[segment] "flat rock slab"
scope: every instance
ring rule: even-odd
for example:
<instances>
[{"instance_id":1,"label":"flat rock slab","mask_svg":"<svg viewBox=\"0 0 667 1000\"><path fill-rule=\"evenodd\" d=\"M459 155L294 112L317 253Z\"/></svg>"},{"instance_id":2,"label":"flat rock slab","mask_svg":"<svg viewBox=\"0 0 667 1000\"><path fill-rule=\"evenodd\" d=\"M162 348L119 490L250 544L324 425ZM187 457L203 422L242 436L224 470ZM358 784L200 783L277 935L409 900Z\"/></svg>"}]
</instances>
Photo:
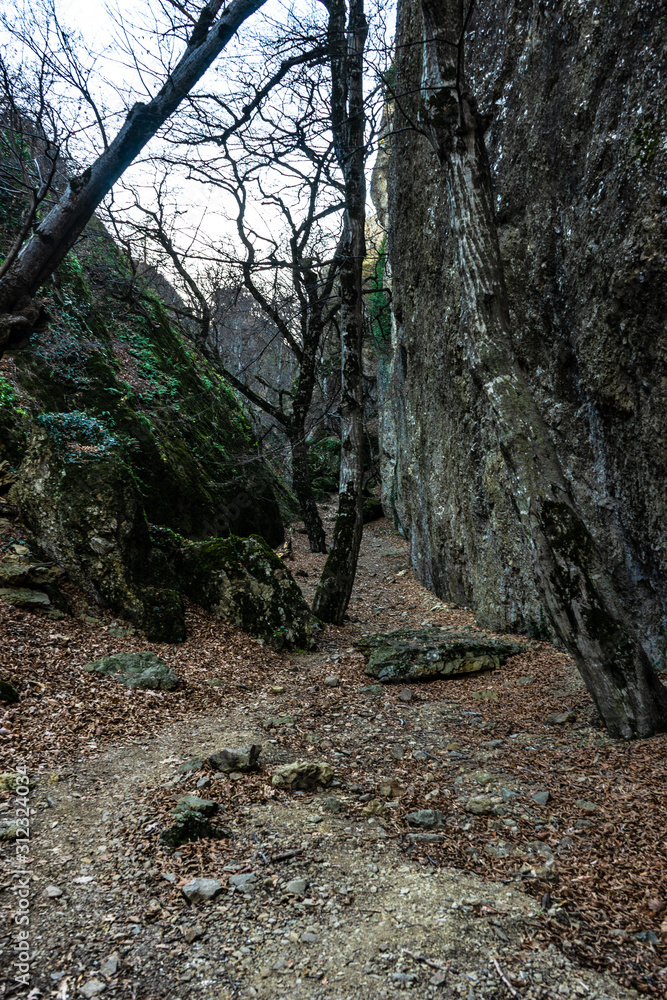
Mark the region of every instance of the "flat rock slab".
<instances>
[{"instance_id":1,"label":"flat rock slab","mask_svg":"<svg viewBox=\"0 0 667 1000\"><path fill-rule=\"evenodd\" d=\"M359 649L368 659L365 673L384 683L427 680L445 677L457 677L468 674L492 670L501 665L510 657L524 651L527 647L522 643L490 639L481 633L465 632L445 632L438 628L425 628L416 630L404 630L368 636L354 643L355 648Z\"/></svg>"},{"instance_id":2,"label":"flat rock slab","mask_svg":"<svg viewBox=\"0 0 667 1000\"><path fill-rule=\"evenodd\" d=\"M152 652L140 652L138 653L120 653L86 664L83 670L113 677L120 683L129 688L134 688L150 690L172 690L177 686L178 680L176 673L162 659Z\"/></svg>"}]
</instances>

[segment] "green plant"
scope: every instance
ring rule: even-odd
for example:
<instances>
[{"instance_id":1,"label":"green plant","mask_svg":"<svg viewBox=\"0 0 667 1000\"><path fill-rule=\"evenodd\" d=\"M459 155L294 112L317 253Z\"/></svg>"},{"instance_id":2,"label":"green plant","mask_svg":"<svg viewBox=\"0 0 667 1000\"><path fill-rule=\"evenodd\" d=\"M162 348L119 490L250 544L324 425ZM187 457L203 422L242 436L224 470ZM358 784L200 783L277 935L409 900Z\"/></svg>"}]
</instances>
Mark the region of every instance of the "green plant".
<instances>
[{"instance_id":1,"label":"green plant","mask_svg":"<svg viewBox=\"0 0 667 1000\"><path fill-rule=\"evenodd\" d=\"M0 407L8 407L13 405L17 398L17 394L14 388L4 377L0 375Z\"/></svg>"}]
</instances>

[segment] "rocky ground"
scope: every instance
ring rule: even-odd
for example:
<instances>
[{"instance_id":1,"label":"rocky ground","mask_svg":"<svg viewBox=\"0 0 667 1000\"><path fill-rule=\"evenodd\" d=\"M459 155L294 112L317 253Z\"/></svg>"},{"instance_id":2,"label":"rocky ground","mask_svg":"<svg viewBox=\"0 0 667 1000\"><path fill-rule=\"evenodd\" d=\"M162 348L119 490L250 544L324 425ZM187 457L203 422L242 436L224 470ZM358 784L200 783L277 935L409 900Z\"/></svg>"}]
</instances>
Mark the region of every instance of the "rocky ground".
<instances>
[{"instance_id":1,"label":"rocky ground","mask_svg":"<svg viewBox=\"0 0 667 1000\"><path fill-rule=\"evenodd\" d=\"M3 845L3 996L186 998L392 998L407 990L424 997L622 1000L639 992L665 997L665 737L625 746L609 742L568 659L547 644L533 642L493 673L452 680L379 687L364 673L365 661L352 644L365 633L429 624L459 629L473 628L472 613L446 606L417 584L408 568L406 545L383 520L367 527L349 624L324 631L317 653L277 653L190 607L188 641L178 646L148 644L70 591L67 595L77 615L54 622L14 608L1 609L0 677L15 683L22 700L6 709L0 751L4 773L25 759L33 779L30 856L32 969L28 990L11 981L16 939L13 841ZM181 683L175 692L135 692L81 669L86 662L110 653L153 649L175 669ZM160 841L177 800L188 793L213 803L212 823L227 835L172 848ZM297 761L328 765L334 776L329 786L294 792L271 783L276 768ZM258 771L224 773L207 761L215 750L261 744ZM295 532L290 566L309 598L323 558L306 552L305 537ZM3 547L23 543L7 520L2 527ZM0 817L12 817L14 793L3 790Z\"/></svg>"}]
</instances>

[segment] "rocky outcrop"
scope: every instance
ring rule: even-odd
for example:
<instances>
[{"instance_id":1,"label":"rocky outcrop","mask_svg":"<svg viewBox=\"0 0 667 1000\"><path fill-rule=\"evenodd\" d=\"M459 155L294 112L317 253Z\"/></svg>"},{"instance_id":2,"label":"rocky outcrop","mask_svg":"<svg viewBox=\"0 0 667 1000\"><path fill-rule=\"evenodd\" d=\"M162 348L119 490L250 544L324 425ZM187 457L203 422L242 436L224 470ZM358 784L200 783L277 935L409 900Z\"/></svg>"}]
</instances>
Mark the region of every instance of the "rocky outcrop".
<instances>
[{"instance_id":1,"label":"rocky outcrop","mask_svg":"<svg viewBox=\"0 0 667 1000\"><path fill-rule=\"evenodd\" d=\"M176 579L163 553L151 543L147 521L130 468L124 460L120 443L101 422L82 413L47 415L33 433L12 494L24 523L38 540L39 548L103 606L110 607L138 625L151 640L170 642L185 638L184 610Z\"/></svg>"},{"instance_id":2,"label":"rocky outcrop","mask_svg":"<svg viewBox=\"0 0 667 1000\"><path fill-rule=\"evenodd\" d=\"M666 33L659 9L651 3L529 5L511 0L480 0L470 26L465 57L470 84L490 125L486 137L495 188L498 229L511 307L514 348L589 531L631 618L639 625L647 654L659 669L667 649L667 449L667 375L663 307L667 283L664 193L665 148L660 67L664 63ZM389 233L394 325L390 371L385 385L382 435L384 507L410 541L412 560L421 579L440 596L474 609L484 628L547 635L548 624L533 572L534 553L520 522L486 395L475 381L460 331L460 282L441 173L429 141L412 126L420 119L421 12L418 0L401 0L398 15L394 127L388 171Z\"/></svg>"},{"instance_id":3,"label":"rocky outcrop","mask_svg":"<svg viewBox=\"0 0 667 1000\"><path fill-rule=\"evenodd\" d=\"M259 536L240 538L232 536L227 539L218 539L186 546L176 551L172 558L183 591L192 601L277 648L288 647L312 648L313 644L312 631L312 615L299 587L284 563Z\"/></svg>"}]
</instances>

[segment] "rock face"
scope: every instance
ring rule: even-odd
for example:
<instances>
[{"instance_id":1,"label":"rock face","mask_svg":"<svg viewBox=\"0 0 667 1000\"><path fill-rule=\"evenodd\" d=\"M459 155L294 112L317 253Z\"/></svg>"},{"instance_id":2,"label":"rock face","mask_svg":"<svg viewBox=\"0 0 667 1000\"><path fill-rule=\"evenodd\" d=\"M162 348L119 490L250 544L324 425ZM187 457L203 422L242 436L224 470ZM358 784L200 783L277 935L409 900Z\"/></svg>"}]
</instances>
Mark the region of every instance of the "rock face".
<instances>
[{"instance_id":1,"label":"rock face","mask_svg":"<svg viewBox=\"0 0 667 1000\"><path fill-rule=\"evenodd\" d=\"M301 591L284 563L259 536L241 538L231 537L183 547L174 556L174 564L183 592L194 602L276 647L291 646L310 648L313 644L310 630L312 617Z\"/></svg>"},{"instance_id":2,"label":"rock face","mask_svg":"<svg viewBox=\"0 0 667 1000\"><path fill-rule=\"evenodd\" d=\"M101 604L112 608L140 626L152 641L174 641L185 638L184 610L176 579L163 554L151 542L147 521L131 471L124 459L120 442L106 430L101 422L82 413L54 417L35 429L21 467L20 479L12 488L12 497L18 505L22 519L38 540L40 548Z\"/></svg>"},{"instance_id":3,"label":"rock face","mask_svg":"<svg viewBox=\"0 0 667 1000\"><path fill-rule=\"evenodd\" d=\"M442 677L454 677L491 670L505 662L507 658L525 650L524 644L488 639L485 635L465 632L457 633L446 633L436 628L427 628L419 630L402 630L383 635L371 635L355 642L355 647L368 657L365 673L385 683L408 680L430 680Z\"/></svg>"},{"instance_id":4,"label":"rock face","mask_svg":"<svg viewBox=\"0 0 667 1000\"><path fill-rule=\"evenodd\" d=\"M660 668L667 648L667 374L664 315L667 280L663 181L667 154L661 126L666 30L659 4L626 0L600 6L573 2L532 6L507 0L479 0L473 18L465 57L470 84L490 124L486 139L495 188L498 229L512 311L515 348L588 526L631 616L640 624L649 657ZM443 598L474 608L482 628L545 635L549 632L532 571L534 557L519 522L485 395L475 383L460 335L460 286L441 175L430 145L407 124L419 118L422 16L418 0L399 0L395 91L401 95L386 173L394 326L391 363L385 388L382 434L384 506L410 542L412 559L421 580Z\"/></svg>"}]
</instances>

